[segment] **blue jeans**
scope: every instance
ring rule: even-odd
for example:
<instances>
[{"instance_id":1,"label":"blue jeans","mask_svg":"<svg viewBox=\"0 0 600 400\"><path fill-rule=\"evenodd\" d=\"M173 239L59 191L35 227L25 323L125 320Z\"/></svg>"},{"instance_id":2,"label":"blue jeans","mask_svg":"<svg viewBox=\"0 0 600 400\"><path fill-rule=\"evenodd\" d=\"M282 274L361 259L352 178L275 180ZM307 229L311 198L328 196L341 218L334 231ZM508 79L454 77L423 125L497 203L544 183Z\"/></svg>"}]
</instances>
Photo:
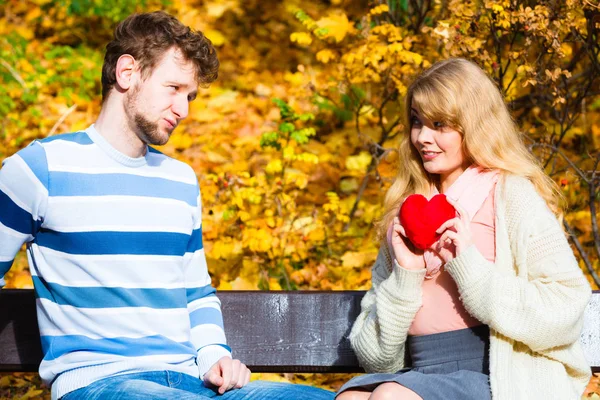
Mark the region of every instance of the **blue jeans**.
<instances>
[{"instance_id":1,"label":"blue jeans","mask_svg":"<svg viewBox=\"0 0 600 400\"><path fill-rule=\"evenodd\" d=\"M330 400L334 398L334 393L310 386L262 381L254 381L240 389L233 389L226 392L222 395L218 395L213 389L206 387L200 379L186 374L170 371L153 371L148 372L128 374L107 378L94 382L86 387L70 392L60 399L65 400L140 400L161 399L184 400L202 400L215 398L225 400L256 400L260 399L279 400Z\"/></svg>"}]
</instances>

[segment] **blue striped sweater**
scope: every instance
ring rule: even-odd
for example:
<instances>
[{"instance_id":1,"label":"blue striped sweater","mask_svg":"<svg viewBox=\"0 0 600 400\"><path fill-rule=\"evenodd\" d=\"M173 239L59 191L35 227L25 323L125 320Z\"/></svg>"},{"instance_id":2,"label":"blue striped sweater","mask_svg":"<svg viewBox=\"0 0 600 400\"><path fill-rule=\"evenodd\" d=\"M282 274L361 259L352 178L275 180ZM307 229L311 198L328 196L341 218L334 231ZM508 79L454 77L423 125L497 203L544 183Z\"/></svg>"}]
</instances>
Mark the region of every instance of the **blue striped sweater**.
<instances>
[{"instance_id":1,"label":"blue striped sweater","mask_svg":"<svg viewBox=\"0 0 600 400\"><path fill-rule=\"evenodd\" d=\"M207 270L201 234L201 205L197 177L189 166L150 148L144 158L130 158L117 151L92 126L85 131L57 136L35 142L4 161L0 176L0 283L23 243L27 243L28 258L36 294L38 319L44 355L39 374L47 384L52 384L52 397L56 398L99 379L117 374L156 370L173 370L200 377L221 357L230 355L225 339L220 305Z\"/></svg>"}]
</instances>

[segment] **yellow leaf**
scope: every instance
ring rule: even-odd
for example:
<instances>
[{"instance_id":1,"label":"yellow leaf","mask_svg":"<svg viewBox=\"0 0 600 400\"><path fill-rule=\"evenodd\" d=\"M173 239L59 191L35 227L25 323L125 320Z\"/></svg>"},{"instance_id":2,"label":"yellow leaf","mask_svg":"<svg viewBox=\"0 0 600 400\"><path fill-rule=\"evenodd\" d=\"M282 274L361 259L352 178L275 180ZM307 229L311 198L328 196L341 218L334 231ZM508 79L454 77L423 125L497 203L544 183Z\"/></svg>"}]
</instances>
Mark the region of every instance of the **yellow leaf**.
<instances>
[{"instance_id":1,"label":"yellow leaf","mask_svg":"<svg viewBox=\"0 0 600 400\"><path fill-rule=\"evenodd\" d=\"M342 261L342 266L348 268L361 267L365 265L369 265L373 263L377 256L377 251L361 252L356 252L348 251L341 257Z\"/></svg>"},{"instance_id":2,"label":"yellow leaf","mask_svg":"<svg viewBox=\"0 0 600 400\"><path fill-rule=\"evenodd\" d=\"M31 22L32 20L37 18L41 16L42 14L42 9L39 7L32 7L30 11L27 14L25 18L26 21Z\"/></svg>"},{"instance_id":3,"label":"yellow leaf","mask_svg":"<svg viewBox=\"0 0 600 400\"><path fill-rule=\"evenodd\" d=\"M314 242L319 242L325 240L325 232L323 228L319 228L312 230L308 235L308 240Z\"/></svg>"},{"instance_id":4,"label":"yellow leaf","mask_svg":"<svg viewBox=\"0 0 600 400\"><path fill-rule=\"evenodd\" d=\"M311 44L312 42L312 38L309 33L303 32L295 32L290 35L290 40L293 42L297 43L302 46L307 46Z\"/></svg>"},{"instance_id":5,"label":"yellow leaf","mask_svg":"<svg viewBox=\"0 0 600 400\"><path fill-rule=\"evenodd\" d=\"M269 280L269 289L272 290L282 290L282 288L279 283L276 279L271 277Z\"/></svg>"},{"instance_id":6,"label":"yellow leaf","mask_svg":"<svg viewBox=\"0 0 600 400\"><path fill-rule=\"evenodd\" d=\"M33 31L31 28L24 26L20 26L15 29L18 34L24 38L28 40L31 40L35 36Z\"/></svg>"},{"instance_id":7,"label":"yellow leaf","mask_svg":"<svg viewBox=\"0 0 600 400\"><path fill-rule=\"evenodd\" d=\"M348 178L346 179L342 179L340 182L340 190L344 193L350 193L354 191L358 190L359 185L357 179L353 178Z\"/></svg>"},{"instance_id":8,"label":"yellow leaf","mask_svg":"<svg viewBox=\"0 0 600 400\"><path fill-rule=\"evenodd\" d=\"M274 175L282 171L283 165L282 167L282 163L280 159L277 159L270 161L266 167L265 166L265 171L269 174Z\"/></svg>"},{"instance_id":9,"label":"yellow leaf","mask_svg":"<svg viewBox=\"0 0 600 400\"><path fill-rule=\"evenodd\" d=\"M217 19L221 17L225 12L231 9L234 11L238 11L236 9L238 5L237 1L228 0L222 1L224 0L219 0L217 1L211 1L206 4L206 11L208 16Z\"/></svg>"},{"instance_id":10,"label":"yellow leaf","mask_svg":"<svg viewBox=\"0 0 600 400\"><path fill-rule=\"evenodd\" d=\"M316 59L321 62L325 64L327 64L329 61L334 60L337 58L336 54L332 51L328 49L327 49L319 51L316 55Z\"/></svg>"},{"instance_id":11,"label":"yellow leaf","mask_svg":"<svg viewBox=\"0 0 600 400\"><path fill-rule=\"evenodd\" d=\"M204 31L204 33L207 38L211 41L214 46L219 47L226 43L227 41L225 37L220 31L213 29L209 29Z\"/></svg>"},{"instance_id":12,"label":"yellow leaf","mask_svg":"<svg viewBox=\"0 0 600 400\"><path fill-rule=\"evenodd\" d=\"M228 163L232 160L218 153L211 151L207 151L206 156L207 160L211 162L211 163L220 164Z\"/></svg>"},{"instance_id":13,"label":"yellow leaf","mask_svg":"<svg viewBox=\"0 0 600 400\"><path fill-rule=\"evenodd\" d=\"M232 282L231 283L231 290L259 290L258 285L243 278L239 277L238 277Z\"/></svg>"},{"instance_id":14,"label":"yellow leaf","mask_svg":"<svg viewBox=\"0 0 600 400\"><path fill-rule=\"evenodd\" d=\"M354 33L354 28L351 22L348 21L346 14L342 13L335 14L330 14L328 17L322 18L316 22L318 27L317 31L326 30L322 35L324 37L333 37L337 43L342 41L348 33Z\"/></svg>"},{"instance_id":15,"label":"yellow leaf","mask_svg":"<svg viewBox=\"0 0 600 400\"><path fill-rule=\"evenodd\" d=\"M36 398L41 394L43 393L43 390L37 389L34 388L34 387L30 387L26 394L20 397L20 399L25 400Z\"/></svg>"},{"instance_id":16,"label":"yellow leaf","mask_svg":"<svg viewBox=\"0 0 600 400\"><path fill-rule=\"evenodd\" d=\"M294 86L299 86L305 83L305 79L304 75L300 72L290 73L292 72L286 71L284 75L284 80Z\"/></svg>"}]
</instances>

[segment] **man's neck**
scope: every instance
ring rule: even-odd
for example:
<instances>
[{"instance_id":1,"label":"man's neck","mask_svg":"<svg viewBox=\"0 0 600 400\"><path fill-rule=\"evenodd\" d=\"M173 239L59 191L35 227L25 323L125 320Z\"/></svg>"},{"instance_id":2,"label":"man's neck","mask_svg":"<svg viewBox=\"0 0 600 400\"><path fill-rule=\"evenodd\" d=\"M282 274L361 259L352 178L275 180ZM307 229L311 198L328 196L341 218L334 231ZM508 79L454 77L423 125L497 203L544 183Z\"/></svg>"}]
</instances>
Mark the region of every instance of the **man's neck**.
<instances>
[{"instance_id":1,"label":"man's neck","mask_svg":"<svg viewBox=\"0 0 600 400\"><path fill-rule=\"evenodd\" d=\"M95 127L99 134L112 146L120 152L130 157L135 158L143 157L146 153L147 147L130 128L127 123L125 114L122 103L115 99L108 98L102 107L101 111L95 123Z\"/></svg>"}]
</instances>

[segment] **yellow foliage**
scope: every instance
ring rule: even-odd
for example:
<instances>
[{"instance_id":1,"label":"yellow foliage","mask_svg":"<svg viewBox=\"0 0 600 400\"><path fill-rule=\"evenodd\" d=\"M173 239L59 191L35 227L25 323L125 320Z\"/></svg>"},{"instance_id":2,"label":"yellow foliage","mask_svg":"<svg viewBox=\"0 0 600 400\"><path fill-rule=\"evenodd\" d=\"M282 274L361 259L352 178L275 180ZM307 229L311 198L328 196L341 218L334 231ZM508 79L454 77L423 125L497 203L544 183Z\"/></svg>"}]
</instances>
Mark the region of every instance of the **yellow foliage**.
<instances>
[{"instance_id":1,"label":"yellow foliage","mask_svg":"<svg viewBox=\"0 0 600 400\"><path fill-rule=\"evenodd\" d=\"M374 15L378 15L389 12L389 6L386 4L382 4L372 8L369 12L369 14Z\"/></svg>"},{"instance_id":2,"label":"yellow foliage","mask_svg":"<svg viewBox=\"0 0 600 400\"><path fill-rule=\"evenodd\" d=\"M365 172L367 168L370 164L372 160L372 157L370 153L362 151L356 156L351 156L346 159L346 167L348 170L352 170L361 172Z\"/></svg>"},{"instance_id":3,"label":"yellow foliage","mask_svg":"<svg viewBox=\"0 0 600 400\"><path fill-rule=\"evenodd\" d=\"M245 247L254 252L266 252L271 249L273 242L273 238L267 230L263 229L254 229L251 228L244 230L243 235L242 242Z\"/></svg>"},{"instance_id":4,"label":"yellow foliage","mask_svg":"<svg viewBox=\"0 0 600 400\"><path fill-rule=\"evenodd\" d=\"M341 42L348 34L352 34L355 30L352 23L348 19L345 13L332 13L327 16L316 21L316 24L323 33L318 35L325 38L331 38L335 39L335 42Z\"/></svg>"},{"instance_id":5,"label":"yellow foliage","mask_svg":"<svg viewBox=\"0 0 600 400\"><path fill-rule=\"evenodd\" d=\"M199 5L175 0L169 9L193 28L202 30L217 46L221 67L218 80L208 89L201 89L188 118L161 150L192 165L199 176L204 204L203 235L211 275L219 289L368 289L376 246L372 241L374 221L380 216L383 196L393 179L399 161L394 150L403 131L402 99L413 77L437 60L453 56L470 58L484 67L502 88L508 102L529 97L536 101L513 109L531 139L558 140L562 127L555 115L579 116L563 137L562 149L584 172L593 169L592 160L580 157L600 148L600 129L596 96L575 108L574 100L582 91L561 89L563 84L586 75L585 63L570 69L574 54L586 49L578 38L587 38L589 1L541 2L530 8L505 0L478 2L449 1L444 9L435 1L419 29L413 14L395 26L387 4L369 5L333 0L328 8L321 2L289 0L271 3L230 0L208 0ZM44 137L73 104L77 106L56 132L83 129L93 121L100 107L98 72L90 79L84 72L101 70L103 43L114 23L99 16L92 18L68 15L62 2L9 0L11 18L0 22L1 58L15 73L0 64L0 111L10 99L16 105L1 115L0 158L13 153L35 138ZM282 141L282 150L262 149L259 143L263 132L275 131L284 118L270 100L275 97L283 99L299 114L314 113L317 123L294 120L295 129L314 125L318 136L301 145ZM593 249L586 190L572 173L563 188L572 210L565 215L586 249ZM32 287L23 251L7 276L9 287ZM307 10L299 26L293 15L299 5ZM19 33L23 39L24 48L8 40ZM562 172L569 167L559 162L551 167ZM379 160L372 160L375 149L384 151ZM364 178L371 163L378 166ZM600 265L590 250L595 268ZM358 197L362 181L367 185ZM90 22L98 29L89 31ZM290 40L297 45L284 46Z\"/></svg>"}]
</instances>

